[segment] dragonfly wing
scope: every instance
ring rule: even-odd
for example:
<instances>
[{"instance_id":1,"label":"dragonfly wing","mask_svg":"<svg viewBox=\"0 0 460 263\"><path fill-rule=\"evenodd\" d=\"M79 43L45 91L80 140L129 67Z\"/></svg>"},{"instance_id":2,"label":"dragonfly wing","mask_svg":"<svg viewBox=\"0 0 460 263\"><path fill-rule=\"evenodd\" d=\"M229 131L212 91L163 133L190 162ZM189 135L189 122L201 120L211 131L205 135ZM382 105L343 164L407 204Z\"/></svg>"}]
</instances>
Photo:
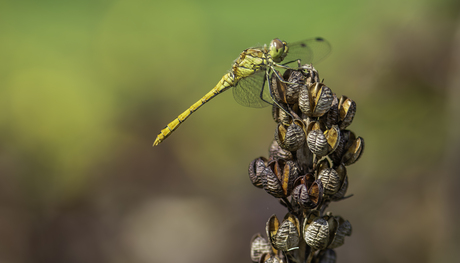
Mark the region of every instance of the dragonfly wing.
<instances>
[{"instance_id":1,"label":"dragonfly wing","mask_svg":"<svg viewBox=\"0 0 460 263\"><path fill-rule=\"evenodd\" d=\"M269 88L268 86L268 82L266 81L265 70L259 70L250 76L240 79L236 85L233 89L233 95L235 100L240 104L247 107L260 108L268 106L270 101L271 101Z\"/></svg>"},{"instance_id":2,"label":"dragonfly wing","mask_svg":"<svg viewBox=\"0 0 460 263\"><path fill-rule=\"evenodd\" d=\"M296 63L296 65L290 65L296 68L297 64L297 60L301 59L301 64L313 64L317 63L328 56L331 51L331 46L329 42L321 38L313 38L291 43L288 43L289 50L287 55L284 59L282 64L287 65L292 63Z\"/></svg>"}]
</instances>

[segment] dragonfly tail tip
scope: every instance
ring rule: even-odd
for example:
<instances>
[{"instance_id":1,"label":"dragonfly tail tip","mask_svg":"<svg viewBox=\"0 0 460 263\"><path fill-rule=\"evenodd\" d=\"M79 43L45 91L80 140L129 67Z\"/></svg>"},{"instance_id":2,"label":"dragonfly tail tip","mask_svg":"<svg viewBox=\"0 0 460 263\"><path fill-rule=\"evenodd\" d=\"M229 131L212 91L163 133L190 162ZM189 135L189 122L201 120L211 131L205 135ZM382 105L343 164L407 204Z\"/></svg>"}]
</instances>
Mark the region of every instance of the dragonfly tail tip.
<instances>
[{"instance_id":1,"label":"dragonfly tail tip","mask_svg":"<svg viewBox=\"0 0 460 263\"><path fill-rule=\"evenodd\" d=\"M157 137L152 146L152 147L157 146L163 141Z\"/></svg>"}]
</instances>

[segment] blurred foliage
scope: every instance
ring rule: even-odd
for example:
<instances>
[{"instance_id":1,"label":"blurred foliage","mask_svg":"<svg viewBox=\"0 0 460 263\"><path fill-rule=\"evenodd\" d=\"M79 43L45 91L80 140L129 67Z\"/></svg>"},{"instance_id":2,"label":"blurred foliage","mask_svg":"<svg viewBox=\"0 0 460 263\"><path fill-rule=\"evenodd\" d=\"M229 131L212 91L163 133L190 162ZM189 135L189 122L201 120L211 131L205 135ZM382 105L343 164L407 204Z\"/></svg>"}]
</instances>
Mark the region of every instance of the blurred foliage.
<instances>
[{"instance_id":1,"label":"blurred foliage","mask_svg":"<svg viewBox=\"0 0 460 263\"><path fill-rule=\"evenodd\" d=\"M155 262L155 252L163 262L182 261L164 256L171 248L149 246L151 236L142 237L126 232L136 226L134 233L142 234L142 226L148 228L150 223L143 215L166 224L168 215L154 216L142 209L157 209L174 195L167 212L182 208L181 198L200 197L190 203L206 220L195 217L192 222L226 221L219 232L230 236L215 241L212 230L200 238L203 245L190 246L182 252L190 253L187 262L211 261L205 254L220 255L220 262L249 260L249 237L263 228L264 221L277 207L249 184L246 173L247 164L255 157L266 154L274 131L269 109L256 110L239 106L228 91L207 104L160 146L152 149L151 145L160 129L213 87L243 49L268 42L275 36L289 42L320 35L331 42L334 51L317 68L328 86L339 95L344 94L357 101L358 111L352 129L367 140L363 161L350 168L350 192L356 195L341 212L358 230L338 253L339 261L403 262L408 261L428 262L441 252L427 249L419 255L413 252L431 246L433 238L420 239L404 251L398 246L422 232L437 217L427 217L409 230L384 220L387 211L396 211L394 217L402 219L412 213L420 216L438 206L426 197L433 171L439 171L449 143L449 121L458 117L458 112L448 112L449 79L456 74L451 58L456 46L453 41L459 24L459 2L453 0L363 1L186 1L110 0L88 1L0 1L0 241L5 244L0 250L0 262ZM372 246L367 240L369 233L382 235L394 245ZM409 189L400 199L381 197L390 191ZM401 232L382 231L374 222ZM184 217L191 212L178 213L174 218Z\"/></svg>"}]
</instances>

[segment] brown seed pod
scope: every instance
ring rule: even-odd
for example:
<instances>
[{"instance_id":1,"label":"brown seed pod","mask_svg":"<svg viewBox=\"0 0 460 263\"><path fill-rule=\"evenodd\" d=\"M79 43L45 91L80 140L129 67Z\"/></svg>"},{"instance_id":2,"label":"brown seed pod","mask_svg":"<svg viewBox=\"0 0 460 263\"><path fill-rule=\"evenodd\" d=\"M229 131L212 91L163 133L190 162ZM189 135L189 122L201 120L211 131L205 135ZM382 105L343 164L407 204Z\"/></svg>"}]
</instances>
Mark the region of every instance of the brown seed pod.
<instances>
[{"instance_id":1,"label":"brown seed pod","mask_svg":"<svg viewBox=\"0 0 460 263\"><path fill-rule=\"evenodd\" d=\"M287 129L281 124L278 125L275 134L275 138L280 146L282 148L289 151L295 151L299 149L305 142L305 138L304 125L302 121L294 120Z\"/></svg>"},{"instance_id":2,"label":"brown seed pod","mask_svg":"<svg viewBox=\"0 0 460 263\"><path fill-rule=\"evenodd\" d=\"M337 222L338 226L337 230L335 232L334 237L332 241L327 248L332 248L330 249L336 248L344 244L345 236L350 236L352 232L352 227L349 221L345 221L342 217L338 216L334 217Z\"/></svg>"},{"instance_id":3,"label":"brown seed pod","mask_svg":"<svg viewBox=\"0 0 460 263\"><path fill-rule=\"evenodd\" d=\"M269 237L271 243L274 248L283 251L289 251L298 248L300 237L299 220L293 215L289 213L284 217L282 224L281 225L275 215L272 215L268 221L266 226L266 230Z\"/></svg>"},{"instance_id":4,"label":"brown seed pod","mask_svg":"<svg viewBox=\"0 0 460 263\"><path fill-rule=\"evenodd\" d=\"M321 130L321 125L318 121L314 121L310 119L309 120L307 123L307 133L308 133L313 130Z\"/></svg>"},{"instance_id":5,"label":"brown seed pod","mask_svg":"<svg viewBox=\"0 0 460 263\"><path fill-rule=\"evenodd\" d=\"M342 185L339 191L335 194L331 196L331 200L333 201L337 201L342 200L345 196L348 186L348 176L345 176L344 180L343 181Z\"/></svg>"},{"instance_id":6,"label":"brown seed pod","mask_svg":"<svg viewBox=\"0 0 460 263\"><path fill-rule=\"evenodd\" d=\"M311 152L319 156L325 156L328 152L328 145L326 137L321 130L313 130L308 133L307 138L307 145Z\"/></svg>"},{"instance_id":7,"label":"brown seed pod","mask_svg":"<svg viewBox=\"0 0 460 263\"><path fill-rule=\"evenodd\" d=\"M314 207L311 208L317 207L321 202L323 197L324 191L324 189L321 181L319 180L317 180L313 182L313 184L309 187L308 192L308 194L310 202L312 203Z\"/></svg>"},{"instance_id":8,"label":"brown seed pod","mask_svg":"<svg viewBox=\"0 0 460 263\"><path fill-rule=\"evenodd\" d=\"M349 126L352 122L355 114L356 112L356 103L352 100L346 97L347 96L343 96L340 98L339 105L339 120L340 124L339 125L340 129L344 129Z\"/></svg>"},{"instance_id":9,"label":"brown seed pod","mask_svg":"<svg viewBox=\"0 0 460 263\"><path fill-rule=\"evenodd\" d=\"M259 261L259 263L283 263L283 260L277 255L272 255L267 253L262 255Z\"/></svg>"},{"instance_id":10,"label":"brown seed pod","mask_svg":"<svg viewBox=\"0 0 460 263\"><path fill-rule=\"evenodd\" d=\"M337 142L337 146L336 146L335 150L329 153L329 157L335 165L340 164L345 150L345 146L347 142L346 139L346 137L342 135ZM339 133L342 134L342 133L343 132Z\"/></svg>"},{"instance_id":11,"label":"brown seed pod","mask_svg":"<svg viewBox=\"0 0 460 263\"><path fill-rule=\"evenodd\" d=\"M331 249L328 249L320 251L316 257L315 263L335 263L337 258L335 251Z\"/></svg>"},{"instance_id":12,"label":"brown seed pod","mask_svg":"<svg viewBox=\"0 0 460 263\"><path fill-rule=\"evenodd\" d=\"M299 170L306 171L310 169L309 167L312 167L313 163L313 154L305 144L304 145L304 146L299 149L295 152L296 159L296 163L299 169Z\"/></svg>"},{"instance_id":13,"label":"brown seed pod","mask_svg":"<svg viewBox=\"0 0 460 263\"><path fill-rule=\"evenodd\" d=\"M303 224L304 226L307 225L311 224L315 219L319 217L320 213L318 210L310 210L310 211L306 217L305 218ZM302 228L304 232L305 229L306 228Z\"/></svg>"},{"instance_id":14,"label":"brown seed pod","mask_svg":"<svg viewBox=\"0 0 460 263\"><path fill-rule=\"evenodd\" d=\"M261 175L263 171L267 166L268 161L265 157L261 157L254 159L250 164L248 170L249 176L251 181L253 185L259 188L263 188L262 178Z\"/></svg>"},{"instance_id":15,"label":"brown seed pod","mask_svg":"<svg viewBox=\"0 0 460 263\"><path fill-rule=\"evenodd\" d=\"M328 212L326 216L324 216L322 217L328 221L329 231L329 239L328 237L329 243L328 241L327 247L331 244L334 238L339 226L339 223L337 219L333 216L331 212Z\"/></svg>"},{"instance_id":16,"label":"brown seed pod","mask_svg":"<svg viewBox=\"0 0 460 263\"><path fill-rule=\"evenodd\" d=\"M350 165L356 162L360 157L361 156L364 149L364 139L360 137L357 138L357 139L353 141L352 145L349 147L345 153L342 158L342 162L346 165Z\"/></svg>"},{"instance_id":17,"label":"brown seed pod","mask_svg":"<svg viewBox=\"0 0 460 263\"><path fill-rule=\"evenodd\" d=\"M280 179L284 192L285 196L290 196L293 188L294 183L299 174L298 173L298 169L296 165L293 161L289 161L279 160L282 161L281 166L283 169L283 173ZM284 162L284 167L283 165Z\"/></svg>"},{"instance_id":18,"label":"brown seed pod","mask_svg":"<svg viewBox=\"0 0 460 263\"><path fill-rule=\"evenodd\" d=\"M264 188L268 193L277 198L281 198L286 197L290 195L293 187L293 184L298 175L298 169L293 161L286 161L281 159L277 159L268 163L267 167L266 167L261 174L261 180Z\"/></svg>"},{"instance_id":19,"label":"brown seed pod","mask_svg":"<svg viewBox=\"0 0 460 263\"><path fill-rule=\"evenodd\" d=\"M322 182L324 189L324 193L328 195L333 195L339 191L342 184L343 183L339 175L336 171L336 170L331 168L328 168L321 170L318 176L318 179Z\"/></svg>"},{"instance_id":20,"label":"brown seed pod","mask_svg":"<svg viewBox=\"0 0 460 263\"><path fill-rule=\"evenodd\" d=\"M338 231L340 231L343 235L347 236L351 236L352 234L352 227L351 223L347 220L344 220L342 217L338 216L337 216L339 219L339 227Z\"/></svg>"},{"instance_id":21,"label":"brown seed pod","mask_svg":"<svg viewBox=\"0 0 460 263\"><path fill-rule=\"evenodd\" d=\"M294 104L298 102L300 88L305 85L306 77L302 71L289 69L287 70L286 70L283 76L290 84L287 85L286 90L286 99L287 103L292 104Z\"/></svg>"},{"instance_id":22,"label":"brown seed pod","mask_svg":"<svg viewBox=\"0 0 460 263\"><path fill-rule=\"evenodd\" d=\"M343 137L344 144L343 148L345 149L343 151L345 152L353 143L356 139L356 135L352 131L348 130L341 130L341 133Z\"/></svg>"},{"instance_id":23,"label":"brown seed pod","mask_svg":"<svg viewBox=\"0 0 460 263\"><path fill-rule=\"evenodd\" d=\"M333 98L332 91L326 86L322 83L314 83L307 87L305 86L301 87L299 97L299 107L301 111L305 114L310 117L319 117L325 114L330 108L332 104Z\"/></svg>"},{"instance_id":24,"label":"brown seed pod","mask_svg":"<svg viewBox=\"0 0 460 263\"><path fill-rule=\"evenodd\" d=\"M262 181L264 190L268 193L276 198L281 198L285 197L284 191L280 182L277 176L271 167L266 167L262 173Z\"/></svg>"},{"instance_id":25,"label":"brown seed pod","mask_svg":"<svg viewBox=\"0 0 460 263\"><path fill-rule=\"evenodd\" d=\"M269 161L271 161L277 159L292 160L293 158L293 156L291 152L283 149L279 146L278 142L274 139L271 144L269 150Z\"/></svg>"},{"instance_id":26,"label":"brown seed pod","mask_svg":"<svg viewBox=\"0 0 460 263\"><path fill-rule=\"evenodd\" d=\"M294 188L292 195L293 200L298 204L303 207L310 208L311 203L308 195L308 191L307 187L303 184L300 184Z\"/></svg>"},{"instance_id":27,"label":"brown seed pod","mask_svg":"<svg viewBox=\"0 0 460 263\"><path fill-rule=\"evenodd\" d=\"M320 82L318 71L310 64L302 65L299 64L299 68L300 66L303 70L304 75L305 73L306 79L306 84L307 86L312 84L315 83Z\"/></svg>"},{"instance_id":28,"label":"brown seed pod","mask_svg":"<svg viewBox=\"0 0 460 263\"><path fill-rule=\"evenodd\" d=\"M277 102L287 103L286 98L286 92L287 86L285 82L280 81L279 76L281 77L279 71L276 71L277 74L273 73L271 77L271 88L272 94Z\"/></svg>"},{"instance_id":29,"label":"brown seed pod","mask_svg":"<svg viewBox=\"0 0 460 263\"><path fill-rule=\"evenodd\" d=\"M338 103L339 103L338 99L334 93L333 95L333 100L330 108L328 112L321 117L321 121L327 129L330 129L333 125L337 125L339 121L339 114Z\"/></svg>"},{"instance_id":30,"label":"brown seed pod","mask_svg":"<svg viewBox=\"0 0 460 263\"><path fill-rule=\"evenodd\" d=\"M321 202L323 194L323 187L322 182L318 180L314 181L314 176L311 174L306 174L306 175L298 177L294 183L294 189L292 195L293 200L301 206L305 208L311 209L317 207L320 202Z\"/></svg>"},{"instance_id":31,"label":"brown seed pod","mask_svg":"<svg viewBox=\"0 0 460 263\"><path fill-rule=\"evenodd\" d=\"M329 226L328 221L320 217L315 218L310 224L307 224L307 220L304 221L303 229L304 231L303 235L306 242L313 250L321 250L326 248L328 244L329 240Z\"/></svg>"},{"instance_id":32,"label":"brown seed pod","mask_svg":"<svg viewBox=\"0 0 460 263\"><path fill-rule=\"evenodd\" d=\"M339 128L337 125L333 125L330 129L325 131L324 134L326 138L328 146L328 154L329 154L335 151L339 145L341 137Z\"/></svg>"},{"instance_id":33,"label":"brown seed pod","mask_svg":"<svg viewBox=\"0 0 460 263\"><path fill-rule=\"evenodd\" d=\"M320 171L327 168L330 168L331 166L330 162L326 159L322 159L322 160L318 162L316 166L316 170L318 171L318 175Z\"/></svg>"},{"instance_id":34,"label":"brown seed pod","mask_svg":"<svg viewBox=\"0 0 460 263\"><path fill-rule=\"evenodd\" d=\"M251 260L254 262L259 262L260 259L263 254L272 252L272 250L271 246L268 241L259 234L257 234L252 237L251 242L251 252L250 250Z\"/></svg>"},{"instance_id":35,"label":"brown seed pod","mask_svg":"<svg viewBox=\"0 0 460 263\"><path fill-rule=\"evenodd\" d=\"M275 121L275 122L283 124L285 126L289 126L292 121L292 117L285 112L285 111L280 109L277 105L273 105L272 110L272 116Z\"/></svg>"}]
</instances>

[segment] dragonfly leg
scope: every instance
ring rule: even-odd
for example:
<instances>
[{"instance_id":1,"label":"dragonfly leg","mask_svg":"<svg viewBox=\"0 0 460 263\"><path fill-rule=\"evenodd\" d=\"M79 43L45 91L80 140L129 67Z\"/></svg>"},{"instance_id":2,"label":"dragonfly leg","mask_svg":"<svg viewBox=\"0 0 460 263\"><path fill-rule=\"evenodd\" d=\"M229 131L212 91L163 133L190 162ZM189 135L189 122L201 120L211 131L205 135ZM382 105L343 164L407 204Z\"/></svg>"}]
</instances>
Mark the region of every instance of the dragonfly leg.
<instances>
[{"instance_id":1,"label":"dragonfly leg","mask_svg":"<svg viewBox=\"0 0 460 263\"><path fill-rule=\"evenodd\" d=\"M301 70L305 71L306 70L310 72L313 72L316 76L318 75L317 71L312 65L312 64L301 65L301 64L300 60L297 60L299 67L292 67L286 66L281 64L273 63L274 66L279 67L284 69ZM292 85L296 83L292 83L285 80L278 74L278 72L273 69L279 80L283 83Z\"/></svg>"},{"instance_id":2,"label":"dragonfly leg","mask_svg":"<svg viewBox=\"0 0 460 263\"><path fill-rule=\"evenodd\" d=\"M296 68L291 67L281 64L280 64L273 62L273 65L280 68L289 69L298 69ZM291 63L290 61L289 63Z\"/></svg>"},{"instance_id":3,"label":"dragonfly leg","mask_svg":"<svg viewBox=\"0 0 460 263\"><path fill-rule=\"evenodd\" d=\"M270 96L272 100L275 104L275 105L281 109L290 116L294 119L295 119L293 115L291 114L289 109L285 109L284 107L280 105L274 97L271 84L269 74L270 76L268 69L266 72L266 77L264 80L264 84L266 80L268 83ZM264 90L264 86L266 85L263 85L263 87L260 95L262 99L263 100L265 101L262 96ZM270 103L268 103L272 105L274 104ZM274 69L271 69L275 72L277 72L273 70Z\"/></svg>"},{"instance_id":4,"label":"dragonfly leg","mask_svg":"<svg viewBox=\"0 0 460 263\"><path fill-rule=\"evenodd\" d=\"M260 92L260 96L259 94L261 100L271 105L273 105L273 103L269 101L265 100L263 96L265 87L265 82L269 79L266 77L265 76L262 84L262 88ZM271 88L269 88L270 94L271 99L272 97L272 101L273 101L276 103L273 99L273 96L271 94ZM268 80L268 84L270 85L270 83ZM267 77L267 74L266 75Z\"/></svg>"},{"instance_id":5,"label":"dragonfly leg","mask_svg":"<svg viewBox=\"0 0 460 263\"><path fill-rule=\"evenodd\" d=\"M280 81L280 82L290 85L294 85L297 83L294 83L284 80L279 74L276 70L273 70L275 74Z\"/></svg>"}]
</instances>

